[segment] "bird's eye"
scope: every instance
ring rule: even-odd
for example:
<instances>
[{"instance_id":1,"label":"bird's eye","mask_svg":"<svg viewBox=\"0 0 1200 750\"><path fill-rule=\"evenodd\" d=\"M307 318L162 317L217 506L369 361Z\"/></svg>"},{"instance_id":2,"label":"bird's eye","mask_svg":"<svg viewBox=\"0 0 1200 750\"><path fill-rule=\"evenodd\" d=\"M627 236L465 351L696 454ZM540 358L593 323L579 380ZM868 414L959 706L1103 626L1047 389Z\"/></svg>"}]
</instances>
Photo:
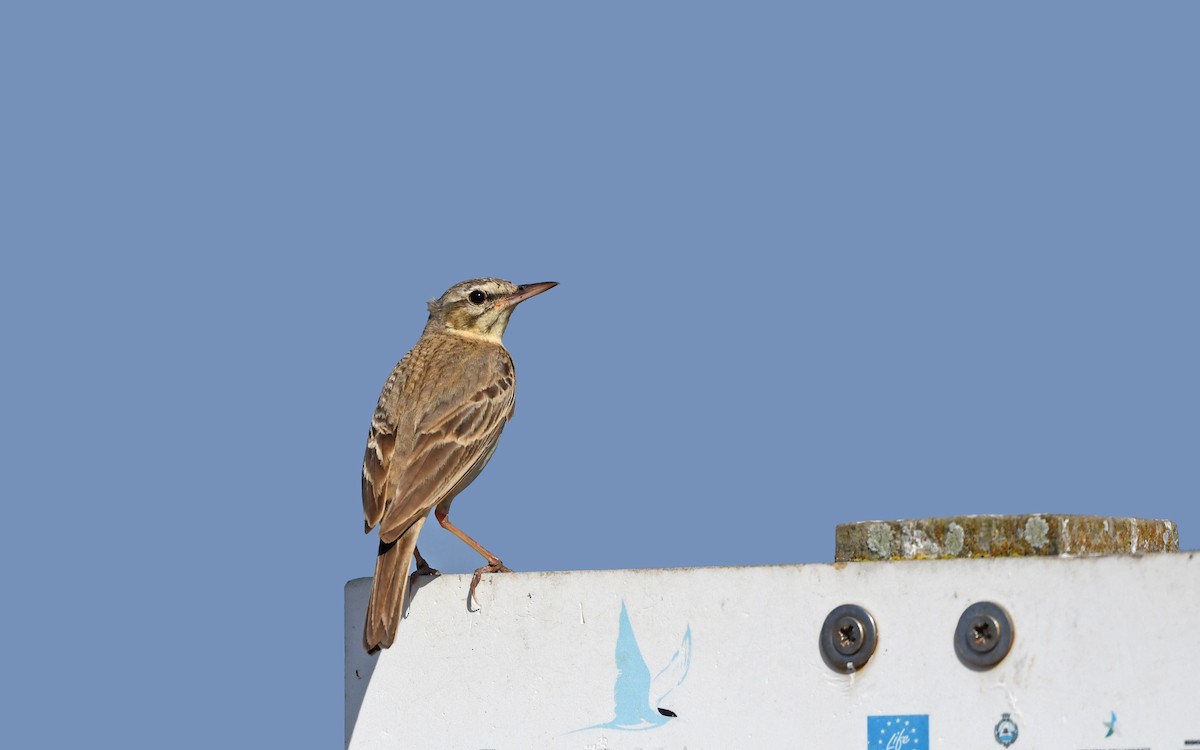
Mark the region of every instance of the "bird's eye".
<instances>
[{"instance_id":1,"label":"bird's eye","mask_svg":"<svg viewBox=\"0 0 1200 750\"><path fill-rule=\"evenodd\" d=\"M471 303L478 305L483 303L487 297L486 293L477 289L470 292L468 298Z\"/></svg>"}]
</instances>

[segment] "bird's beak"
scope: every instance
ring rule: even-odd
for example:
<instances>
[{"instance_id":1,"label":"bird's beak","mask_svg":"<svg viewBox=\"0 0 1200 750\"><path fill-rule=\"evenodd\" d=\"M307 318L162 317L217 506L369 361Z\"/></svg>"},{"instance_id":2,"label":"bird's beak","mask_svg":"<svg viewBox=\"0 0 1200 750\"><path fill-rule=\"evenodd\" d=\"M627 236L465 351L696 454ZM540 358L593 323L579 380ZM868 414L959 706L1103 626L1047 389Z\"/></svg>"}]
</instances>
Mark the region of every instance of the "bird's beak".
<instances>
[{"instance_id":1,"label":"bird's beak","mask_svg":"<svg viewBox=\"0 0 1200 750\"><path fill-rule=\"evenodd\" d=\"M548 290L557 285L557 282L538 282L540 283L527 284L518 286L517 291L512 294L497 301L496 306L501 309L514 306L521 302Z\"/></svg>"}]
</instances>

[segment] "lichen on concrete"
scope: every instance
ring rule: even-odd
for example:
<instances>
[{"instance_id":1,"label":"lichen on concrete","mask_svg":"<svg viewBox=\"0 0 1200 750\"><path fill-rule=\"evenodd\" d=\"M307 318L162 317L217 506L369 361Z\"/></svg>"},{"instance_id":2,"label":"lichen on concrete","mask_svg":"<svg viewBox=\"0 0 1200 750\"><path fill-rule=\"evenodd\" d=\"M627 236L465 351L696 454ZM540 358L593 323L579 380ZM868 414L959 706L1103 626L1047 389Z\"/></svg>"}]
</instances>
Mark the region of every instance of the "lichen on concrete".
<instances>
[{"instance_id":1,"label":"lichen on concrete","mask_svg":"<svg viewBox=\"0 0 1200 750\"><path fill-rule=\"evenodd\" d=\"M947 526L944 546L943 548L946 554L950 556L957 556L961 553L964 543L964 530L962 526L954 522L950 522Z\"/></svg>"},{"instance_id":2,"label":"lichen on concrete","mask_svg":"<svg viewBox=\"0 0 1200 750\"><path fill-rule=\"evenodd\" d=\"M875 521L838 525L836 535L835 561L932 558L1134 554L1178 551L1178 530L1174 523L1164 520L1043 513L1018 515L981 515L886 521Z\"/></svg>"},{"instance_id":3,"label":"lichen on concrete","mask_svg":"<svg viewBox=\"0 0 1200 750\"><path fill-rule=\"evenodd\" d=\"M1044 518L1037 516L1032 516L1027 520L1021 537L1030 544L1034 549L1040 549L1045 546L1048 542L1049 525Z\"/></svg>"},{"instance_id":4,"label":"lichen on concrete","mask_svg":"<svg viewBox=\"0 0 1200 750\"><path fill-rule=\"evenodd\" d=\"M885 559L892 556L893 531L891 525L886 523L867 524L866 537L866 546L876 559Z\"/></svg>"}]
</instances>

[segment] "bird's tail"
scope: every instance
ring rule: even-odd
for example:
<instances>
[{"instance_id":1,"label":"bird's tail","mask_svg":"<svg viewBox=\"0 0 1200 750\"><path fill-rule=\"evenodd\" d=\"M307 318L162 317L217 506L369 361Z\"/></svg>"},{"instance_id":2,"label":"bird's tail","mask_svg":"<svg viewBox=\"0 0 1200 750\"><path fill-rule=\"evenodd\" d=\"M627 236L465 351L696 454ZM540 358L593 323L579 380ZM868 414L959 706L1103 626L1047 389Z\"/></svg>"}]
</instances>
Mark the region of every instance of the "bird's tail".
<instances>
[{"instance_id":1,"label":"bird's tail","mask_svg":"<svg viewBox=\"0 0 1200 750\"><path fill-rule=\"evenodd\" d=\"M422 516L394 542L380 542L364 627L364 645L369 654L390 647L394 641L403 612L409 581L409 570L419 533L426 519Z\"/></svg>"}]
</instances>

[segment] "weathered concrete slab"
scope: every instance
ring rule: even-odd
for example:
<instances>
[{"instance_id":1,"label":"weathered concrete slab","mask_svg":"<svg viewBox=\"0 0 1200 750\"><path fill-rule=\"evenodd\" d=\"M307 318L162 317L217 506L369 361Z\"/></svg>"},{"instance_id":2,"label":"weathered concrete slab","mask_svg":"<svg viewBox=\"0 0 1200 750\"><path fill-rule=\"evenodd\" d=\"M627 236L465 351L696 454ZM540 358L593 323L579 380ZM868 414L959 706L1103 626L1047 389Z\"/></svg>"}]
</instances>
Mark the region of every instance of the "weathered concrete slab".
<instances>
[{"instance_id":1,"label":"weathered concrete slab","mask_svg":"<svg viewBox=\"0 0 1200 750\"><path fill-rule=\"evenodd\" d=\"M869 521L838 525L836 532L835 562L914 559L1051 556L1087 556L1178 551L1178 531L1176 525L1168 520L1060 514L1031 514L1027 515L978 515L890 521Z\"/></svg>"}]
</instances>

